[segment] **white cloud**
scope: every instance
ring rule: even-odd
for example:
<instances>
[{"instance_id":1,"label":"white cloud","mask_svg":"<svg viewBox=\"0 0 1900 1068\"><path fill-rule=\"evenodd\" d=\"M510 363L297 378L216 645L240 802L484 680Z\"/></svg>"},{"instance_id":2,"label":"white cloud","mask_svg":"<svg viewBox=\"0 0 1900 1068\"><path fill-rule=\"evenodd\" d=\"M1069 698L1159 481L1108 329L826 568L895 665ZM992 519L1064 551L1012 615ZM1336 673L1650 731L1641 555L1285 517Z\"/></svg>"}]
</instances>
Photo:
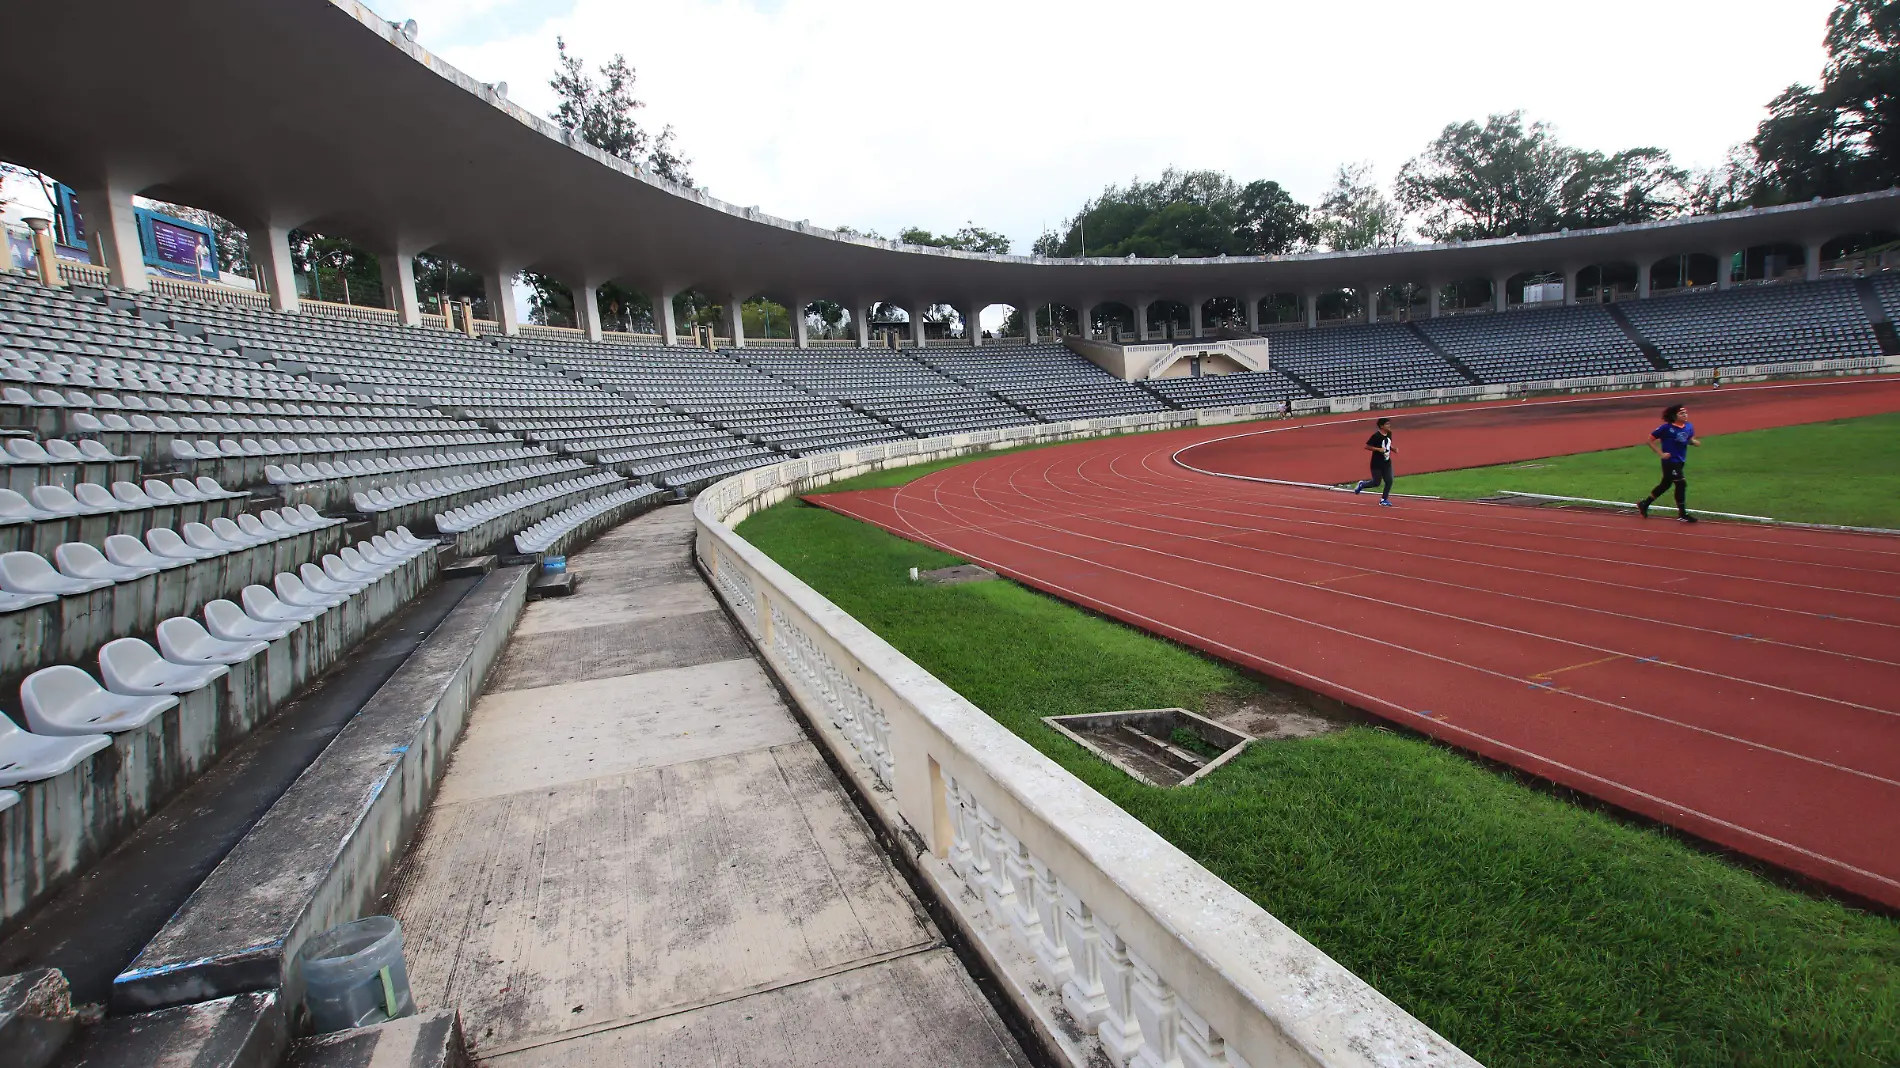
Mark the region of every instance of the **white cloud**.
<instances>
[{"instance_id":1,"label":"white cloud","mask_svg":"<svg viewBox=\"0 0 1900 1068\"><path fill-rule=\"evenodd\" d=\"M505 0L478 0L484 18L460 22L448 0L414 0L423 43L480 80L510 82L512 99L546 113L556 33L593 64L623 51L637 69L647 125L674 124L699 181L718 197L784 217L891 232L911 223L942 231L970 221L1008 233L1020 250L1104 185L1175 166L1220 168L1240 179L1276 178L1307 202L1318 198L1337 163L1369 158L1386 181L1446 123L1521 107L1573 144L1610 150L1647 143L1666 148L1683 164L1710 164L1753 131L1767 101L1790 81L1815 79L1824 57L1820 42L1831 0L1733 0L1725 4L1660 0L1636 12L1509 0L1441 6L1386 0L1326 4L1219 0L1071 3L1001 0L894 4L869 0L656 0L638 5L588 0L544 18Z\"/></svg>"}]
</instances>

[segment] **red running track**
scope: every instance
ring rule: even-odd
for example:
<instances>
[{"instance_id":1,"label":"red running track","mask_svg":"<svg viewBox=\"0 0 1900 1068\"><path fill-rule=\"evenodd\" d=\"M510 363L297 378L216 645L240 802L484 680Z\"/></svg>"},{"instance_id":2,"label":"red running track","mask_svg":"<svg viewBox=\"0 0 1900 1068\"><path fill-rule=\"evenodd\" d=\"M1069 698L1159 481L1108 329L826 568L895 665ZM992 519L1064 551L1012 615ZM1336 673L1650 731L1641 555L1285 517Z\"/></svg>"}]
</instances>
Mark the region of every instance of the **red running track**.
<instances>
[{"instance_id":1,"label":"red running track","mask_svg":"<svg viewBox=\"0 0 1900 1068\"><path fill-rule=\"evenodd\" d=\"M1203 472L1330 482L1359 478L1369 416L1174 431L1014 453L948 468L896 489L813 495L811 501L992 568L1024 583L1875 901L1900 907L1900 538L1736 523L1683 524L1607 513L1405 498L1393 509L1335 490L1248 481ZM1398 412L1400 472L1445 469L1629 444L1644 438L1668 397L1685 398L1704 434L1900 409L1900 380L1864 380L1539 401Z\"/></svg>"}]
</instances>

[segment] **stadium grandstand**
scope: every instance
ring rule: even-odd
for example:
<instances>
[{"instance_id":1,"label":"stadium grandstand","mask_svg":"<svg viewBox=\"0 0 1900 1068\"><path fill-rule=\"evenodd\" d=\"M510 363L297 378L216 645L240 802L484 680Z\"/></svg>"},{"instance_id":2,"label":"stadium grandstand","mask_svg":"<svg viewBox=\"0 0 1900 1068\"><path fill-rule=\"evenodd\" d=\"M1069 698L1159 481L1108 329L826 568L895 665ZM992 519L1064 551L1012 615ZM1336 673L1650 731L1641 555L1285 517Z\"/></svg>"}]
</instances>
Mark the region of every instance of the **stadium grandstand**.
<instances>
[{"instance_id":1,"label":"stadium grandstand","mask_svg":"<svg viewBox=\"0 0 1900 1068\"><path fill-rule=\"evenodd\" d=\"M93 77L56 80L17 62L1 74L0 157L56 177L84 228L35 218L0 249L0 1048L4 1064L448 1064L477 1059L714 1063L681 1050L756 1045L771 1064L1465 1065L1474 1059L1104 797L1061 769L730 532L740 518L841 474L1069 438L1406 406L1889 371L1900 365L1900 281L1881 254L1823 258L1836 238L1900 225L1900 191L1529 237L1271 257L1058 259L945 251L832 232L724 203L575 142L352 0L151 5L78 0L35 8L34 32L83 43ZM333 927L383 913L403 920L408 972L371 969L376 1005L336 1033L312 1036L321 983L305 953ZM387 308L301 295L287 235L312 224L381 251ZM621 283L652 297L656 333L613 331L590 298L571 329L517 322L515 277L528 268L564 279L578 294ZM127 86L160 84L171 56L215 41L230 85L342 85L321 108L278 93L225 92L184 107ZM135 205L134 196L205 205L246 227L255 284L219 277L191 223ZM491 319L453 301L424 312L412 262L422 252L450 257L484 277ZM740 305L765 295L799 312L789 338L746 337ZM673 295L713 292L726 311L717 331L674 321ZM803 311L821 299L848 309L849 339L810 338ZM1689 254L1714 264L1696 285L1652 287L1653 269ZM922 308L959 308L966 337L927 338ZM975 325L995 302L1020 311L1017 336L987 336ZM1440 291L1471 280L1491 287L1481 308L1440 308ZM1358 293L1351 319L1320 320L1321 294ZM914 311L898 331L870 319L880 302ZM1186 324L1150 322L1162 301L1187 307ZM1604 286L1603 265L1633 267L1634 286ZM370 175L432 175L385 188Z\"/></svg>"}]
</instances>

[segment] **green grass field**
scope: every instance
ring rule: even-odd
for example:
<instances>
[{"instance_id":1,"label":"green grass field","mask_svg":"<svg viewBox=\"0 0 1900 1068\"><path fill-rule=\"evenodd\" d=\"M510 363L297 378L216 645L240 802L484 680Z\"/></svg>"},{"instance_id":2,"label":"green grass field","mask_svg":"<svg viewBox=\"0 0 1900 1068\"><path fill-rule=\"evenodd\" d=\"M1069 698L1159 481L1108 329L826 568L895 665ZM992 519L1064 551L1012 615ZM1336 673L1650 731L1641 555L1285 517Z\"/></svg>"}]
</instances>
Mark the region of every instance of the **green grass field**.
<instances>
[{"instance_id":1,"label":"green grass field","mask_svg":"<svg viewBox=\"0 0 1900 1068\"><path fill-rule=\"evenodd\" d=\"M1666 836L1574 805L1424 741L1363 726L1305 740L1262 743L1191 788L1167 791L1141 786L1039 722L1045 715L1175 705L1199 709L1260 694L1259 685L1228 666L1006 581L939 587L910 583L907 569L949 566L960 560L795 500L754 515L739 532L1019 735L1247 894L1390 997L1489 1065L1900 1065L1900 924L1789 890ZM849 487L900 484L944 464L865 475Z\"/></svg>"},{"instance_id":2,"label":"green grass field","mask_svg":"<svg viewBox=\"0 0 1900 1068\"><path fill-rule=\"evenodd\" d=\"M1900 528L1900 413L1702 438L1703 444L1689 451L1690 510L1703 509L1807 522ZM1558 457L1533 462L1402 477L1396 488L1401 492L1469 499L1488 496L1502 489L1619 501L1637 501L1655 485L1659 474L1656 456L1643 446ZM1659 514L1673 515L1673 498L1660 502Z\"/></svg>"}]
</instances>

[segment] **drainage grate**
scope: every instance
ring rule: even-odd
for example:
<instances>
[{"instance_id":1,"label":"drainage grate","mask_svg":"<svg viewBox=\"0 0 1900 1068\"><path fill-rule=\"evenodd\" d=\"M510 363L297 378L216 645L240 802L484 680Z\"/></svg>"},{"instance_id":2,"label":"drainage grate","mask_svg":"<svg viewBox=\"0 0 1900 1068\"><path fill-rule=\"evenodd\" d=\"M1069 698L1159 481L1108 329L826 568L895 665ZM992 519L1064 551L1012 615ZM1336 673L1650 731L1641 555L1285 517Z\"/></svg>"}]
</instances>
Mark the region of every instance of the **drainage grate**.
<instances>
[{"instance_id":1,"label":"drainage grate","mask_svg":"<svg viewBox=\"0 0 1900 1068\"><path fill-rule=\"evenodd\" d=\"M1044 722L1143 783L1162 788L1189 785L1233 758L1252 740L1249 736L1180 707L1044 717Z\"/></svg>"}]
</instances>

